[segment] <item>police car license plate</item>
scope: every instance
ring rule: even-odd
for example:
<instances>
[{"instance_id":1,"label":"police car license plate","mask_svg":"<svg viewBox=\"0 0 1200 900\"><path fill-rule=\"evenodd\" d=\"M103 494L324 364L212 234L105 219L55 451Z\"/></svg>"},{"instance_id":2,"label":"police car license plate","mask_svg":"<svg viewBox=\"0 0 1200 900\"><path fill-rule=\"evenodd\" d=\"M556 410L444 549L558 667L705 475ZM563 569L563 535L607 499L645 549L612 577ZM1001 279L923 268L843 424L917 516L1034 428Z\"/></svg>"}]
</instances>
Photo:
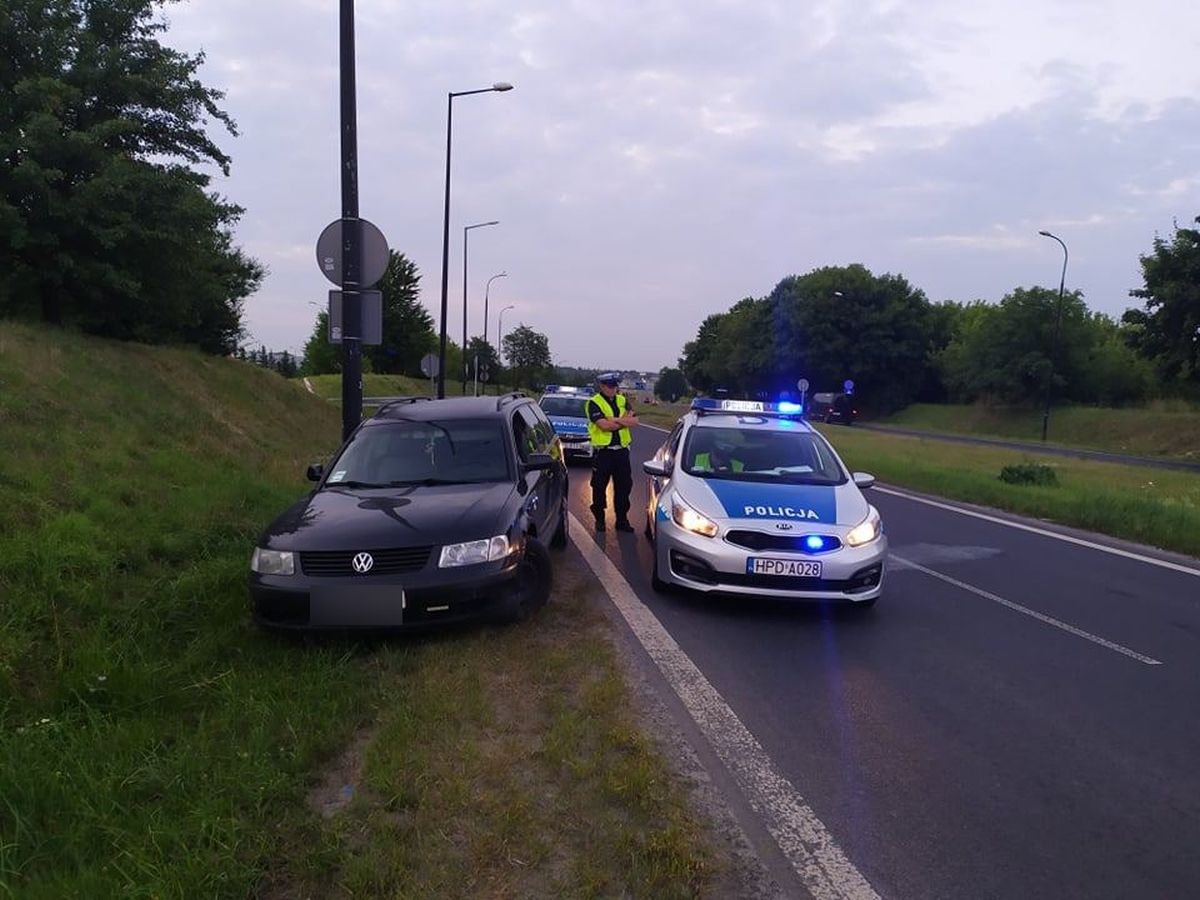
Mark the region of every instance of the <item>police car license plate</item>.
<instances>
[{"instance_id":1,"label":"police car license plate","mask_svg":"<svg viewBox=\"0 0 1200 900\"><path fill-rule=\"evenodd\" d=\"M762 575L821 578L822 573L822 563L817 561L771 558L752 558L747 558L747 573Z\"/></svg>"}]
</instances>

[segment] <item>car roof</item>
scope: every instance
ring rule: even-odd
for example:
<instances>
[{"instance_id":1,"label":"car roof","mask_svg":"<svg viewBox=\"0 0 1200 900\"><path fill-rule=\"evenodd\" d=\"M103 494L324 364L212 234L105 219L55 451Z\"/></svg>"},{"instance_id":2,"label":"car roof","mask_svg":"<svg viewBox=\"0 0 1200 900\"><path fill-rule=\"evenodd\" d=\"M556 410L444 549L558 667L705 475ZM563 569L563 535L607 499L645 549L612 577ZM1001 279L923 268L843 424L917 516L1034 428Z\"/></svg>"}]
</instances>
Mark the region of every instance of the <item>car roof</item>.
<instances>
[{"instance_id":1,"label":"car roof","mask_svg":"<svg viewBox=\"0 0 1200 900\"><path fill-rule=\"evenodd\" d=\"M757 413L718 413L708 412L701 414L690 412L685 416L685 424L690 428L725 428L734 427L752 430L775 430L802 433L814 433L815 429L806 421L797 417L772 415L764 415Z\"/></svg>"},{"instance_id":2,"label":"car roof","mask_svg":"<svg viewBox=\"0 0 1200 900\"><path fill-rule=\"evenodd\" d=\"M499 396L455 397L436 399L422 396L386 398L370 421L384 422L390 419L405 419L418 421L485 418L503 415L525 403L534 403L533 399L522 392L510 392Z\"/></svg>"}]
</instances>

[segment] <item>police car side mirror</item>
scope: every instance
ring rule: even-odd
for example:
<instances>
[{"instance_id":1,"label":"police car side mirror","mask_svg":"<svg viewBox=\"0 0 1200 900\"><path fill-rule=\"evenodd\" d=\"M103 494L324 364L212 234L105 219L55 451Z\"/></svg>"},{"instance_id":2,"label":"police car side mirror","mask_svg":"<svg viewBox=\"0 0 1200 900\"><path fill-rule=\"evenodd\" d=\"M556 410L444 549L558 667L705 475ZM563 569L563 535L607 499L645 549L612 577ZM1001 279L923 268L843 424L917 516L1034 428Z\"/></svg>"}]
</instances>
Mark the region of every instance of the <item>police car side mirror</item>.
<instances>
[{"instance_id":1,"label":"police car side mirror","mask_svg":"<svg viewBox=\"0 0 1200 900\"><path fill-rule=\"evenodd\" d=\"M670 465L664 462L653 460L647 460L642 463L643 471L647 474L656 477L668 477L670 473Z\"/></svg>"},{"instance_id":2,"label":"police car side mirror","mask_svg":"<svg viewBox=\"0 0 1200 900\"><path fill-rule=\"evenodd\" d=\"M324 470L323 464L319 463L312 463L307 467L306 474L307 479L310 481L316 482L320 480L323 474Z\"/></svg>"},{"instance_id":3,"label":"police car side mirror","mask_svg":"<svg viewBox=\"0 0 1200 900\"><path fill-rule=\"evenodd\" d=\"M875 483L875 477L871 474L863 472L856 472L852 474L854 482L859 489L866 489L872 487Z\"/></svg>"}]
</instances>

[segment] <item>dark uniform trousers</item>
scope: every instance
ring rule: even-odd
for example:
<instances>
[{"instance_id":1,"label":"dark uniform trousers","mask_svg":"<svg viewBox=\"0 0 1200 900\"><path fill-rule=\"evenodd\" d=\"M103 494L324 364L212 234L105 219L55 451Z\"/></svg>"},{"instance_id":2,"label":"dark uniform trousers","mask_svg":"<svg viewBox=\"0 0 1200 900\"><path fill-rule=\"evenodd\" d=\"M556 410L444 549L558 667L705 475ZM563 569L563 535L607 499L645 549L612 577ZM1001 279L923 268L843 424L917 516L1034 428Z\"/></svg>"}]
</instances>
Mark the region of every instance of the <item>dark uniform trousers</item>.
<instances>
[{"instance_id":1,"label":"dark uniform trousers","mask_svg":"<svg viewBox=\"0 0 1200 900\"><path fill-rule=\"evenodd\" d=\"M592 502L591 509L597 518L603 517L606 509L606 496L610 477L614 488L614 508L617 522L626 521L630 505L630 496L632 488L632 477L629 447L622 447L617 449L596 448L594 452L592 478L591 476Z\"/></svg>"}]
</instances>

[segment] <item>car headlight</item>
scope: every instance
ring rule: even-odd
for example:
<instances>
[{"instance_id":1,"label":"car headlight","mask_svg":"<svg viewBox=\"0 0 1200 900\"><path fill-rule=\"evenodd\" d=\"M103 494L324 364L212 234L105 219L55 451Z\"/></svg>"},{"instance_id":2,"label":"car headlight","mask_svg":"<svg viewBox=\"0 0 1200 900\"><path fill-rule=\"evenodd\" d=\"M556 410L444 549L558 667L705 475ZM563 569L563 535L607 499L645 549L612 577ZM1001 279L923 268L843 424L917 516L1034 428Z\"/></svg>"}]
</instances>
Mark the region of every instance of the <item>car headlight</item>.
<instances>
[{"instance_id":1,"label":"car headlight","mask_svg":"<svg viewBox=\"0 0 1200 900\"><path fill-rule=\"evenodd\" d=\"M718 534L718 526L714 522L697 511L681 499L676 492L672 492L671 501L672 518L675 523L686 530L703 536L714 537Z\"/></svg>"},{"instance_id":2,"label":"car headlight","mask_svg":"<svg viewBox=\"0 0 1200 900\"><path fill-rule=\"evenodd\" d=\"M850 531L846 536L846 543L851 546L856 547L864 545L877 539L881 533L881 519L876 509L872 505L869 509L866 519Z\"/></svg>"},{"instance_id":3,"label":"car headlight","mask_svg":"<svg viewBox=\"0 0 1200 900\"><path fill-rule=\"evenodd\" d=\"M448 545L442 548L438 566L442 568L477 564L504 558L510 553L510 545L507 536L499 535L492 538Z\"/></svg>"},{"instance_id":4,"label":"car headlight","mask_svg":"<svg viewBox=\"0 0 1200 900\"><path fill-rule=\"evenodd\" d=\"M294 553L290 551L279 551L260 548L256 547L253 553L250 566L253 572L266 575L295 575L295 564Z\"/></svg>"}]
</instances>

